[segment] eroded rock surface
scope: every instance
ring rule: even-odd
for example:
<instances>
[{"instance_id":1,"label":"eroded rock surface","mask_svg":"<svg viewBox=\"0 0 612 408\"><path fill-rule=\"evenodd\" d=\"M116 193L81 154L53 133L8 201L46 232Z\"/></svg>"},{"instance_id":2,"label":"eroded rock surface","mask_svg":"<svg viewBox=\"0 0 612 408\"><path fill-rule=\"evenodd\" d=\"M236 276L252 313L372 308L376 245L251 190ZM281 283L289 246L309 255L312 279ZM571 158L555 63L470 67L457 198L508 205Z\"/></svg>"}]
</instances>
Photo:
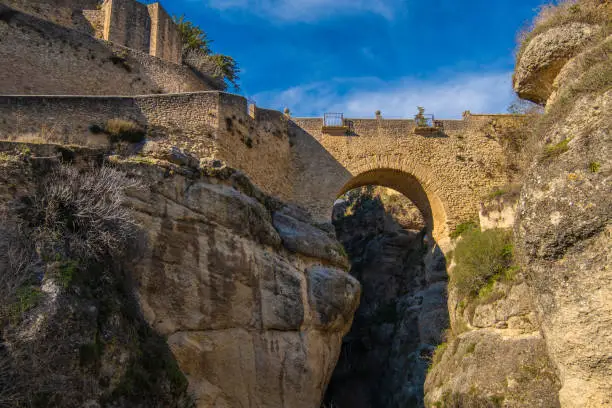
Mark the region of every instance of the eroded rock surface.
<instances>
[{"instance_id":1,"label":"eroded rock surface","mask_svg":"<svg viewBox=\"0 0 612 408\"><path fill-rule=\"evenodd\" d=\"M568 115L547 134L551 145L570 139L566 151L537 164L527 178L519 205L519 217L516 232L523 247L524 261L533 280L535 298L549 352L558 367L562 386L560 398L563 407L598 407L612 404L612 277L611 226L612 204L610 200L612 140L611 133L612 91L603 94L582 96Z\"/></svg>"},{"instance_id":2,"label":"eroded rock surface","mask_svg":"<svg viewBox=\"0 0 612 408\"><path fill-rule=\"evenodd\" d=\"M534 95L527 82L515 81L515 88L526 97L538 102L547 101L546 111L555 118L541 135L544 151L527 174L518 209L518 219L515 229L517 240L522 245L523 263L532 283L535 302L548 352L558 371L561 384L559 398L562 407L600 407L612 405L612 272L611 231L612 203L610 199L612 143L612 108L610 38L600 29L598 41L584 42L592 28L582 27L569 31L569 25L558 29L552 29L534 38L521 59L516 76L533 78L532 84L546 83L546 92ZM539 69L543 55L547 55L548 66L556 66L547 73ZM599 2L602 13L610 12L609 2ZM548 99L553 82L555 93ZM550 43L540 38L551 38Z\"/></svg>"},{"instance_id":3,"label":"eroded rock surface","mask_svg":"<svg viewBox=\"0 0 612 408\"><path fill-rule=\"evenodd\" d=\"M338 251L338 243L324 231L312 224L306 214L267 199L246 181L230 171L228 179L194 177L178 174L168 177L167 171L155 166L131 166L130 172L149 182L150 188L132 192L130 202L148 235L149 245L143 259L136 267L140 301L147 319L157 331L166 336L181 369L187 376L199 407L261 407L314 408L318 406L338 357L342 338L349 328L359 300L360 284L343 270L346 261Z\"/></svg>"},{"instance_id":4,"label":"eroded rock surface","mask_svg":"<svg viewBox=\"0 0 612 408\"><path fill-rule=\"evenodd\" d=\"M536 36L526 47L516 67L514 78L514 89L522 99L528 99L541 104L545 103L553 91L553 86L555 79L565 64L580 51L587 42L595 36L598 31L599 27L581 23L571 23L563 26L553 28Z\"/></svg>"},{"instance_id":5,"label":"eroded rock surface","mask_svg":"<svg viewBox=\"0 0 612 408\"><path fill-rule=\"evenodd\" d=\"M53 292L18 329L32 338L28 342L0 339L0 365L5 364L5 349L14 357L28 356L26 345L46 344L31 356L37 361L51 352L54 366L44 372L45 387L57 384L63 399L49 399L50 406L99 406L170 407L189 406L188 390L199 408L281 408L318 408L338 358L343 336L349 329L360 298L360 284L346 272L345 259L327 227L314 225L307 213L263 194L241 173L218 163L188 161L188 167L169 160L105 157L105 152L50 145L27 145L7 142L0 143L0 207L32 195L40 175L58 167L62 156L75 167L84 169L103 161L141 182L127 190L127 202L144 236L130 252L124 268L111 281L96 269L85 271L84 284L67 287L45 277L43 291ZM45 336L36 332L40 322L52 322L62 347L50 347ZM44 276L58 276L66 266L60 261L49 264L55 269ZM52 395L35 385L31 395ZM5 392L5 377L0 375L0 391ZM4 320L4 305L0 303L0 320ZM272 220L283 218L277 230Z\"/></svg>"}]
</instances>

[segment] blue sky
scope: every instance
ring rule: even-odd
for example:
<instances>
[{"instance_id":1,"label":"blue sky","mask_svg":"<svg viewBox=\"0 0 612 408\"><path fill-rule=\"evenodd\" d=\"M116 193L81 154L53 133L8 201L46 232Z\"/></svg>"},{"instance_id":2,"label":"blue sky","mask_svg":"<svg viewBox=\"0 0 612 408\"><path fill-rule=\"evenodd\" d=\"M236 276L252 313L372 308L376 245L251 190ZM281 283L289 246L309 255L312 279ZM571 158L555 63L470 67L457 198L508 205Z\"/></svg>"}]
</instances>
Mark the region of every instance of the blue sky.
<instances>
[{"instance_id":1,"label":"blue sky","mask_svg":"<svg viewBox=\"0 0 612 408\"><path fill-rule=\"evenodd\" d=\"M161 0L164 7L172 14L182 14L203 28L213 40L213 51L234 56L241 68L241 93L254 99L259 106L277 109L290 108L294 116L319 116L326 112L344 112L347 117L372 117L378 108L387 117L409 117L415 114L417 105L421 105L440 118L459 118L464 110L482 113L503 113L513 99L511 84L516 33L533 17L542 0L227 0Z\"/></svg>"}]
</instances>

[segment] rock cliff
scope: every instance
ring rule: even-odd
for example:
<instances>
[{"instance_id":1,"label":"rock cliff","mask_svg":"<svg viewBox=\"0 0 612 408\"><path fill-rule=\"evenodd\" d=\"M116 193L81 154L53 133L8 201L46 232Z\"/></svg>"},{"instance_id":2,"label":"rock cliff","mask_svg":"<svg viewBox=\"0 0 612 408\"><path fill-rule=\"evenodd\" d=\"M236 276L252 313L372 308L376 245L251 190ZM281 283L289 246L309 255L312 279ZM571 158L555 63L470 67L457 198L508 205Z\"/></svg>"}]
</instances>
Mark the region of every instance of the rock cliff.
<instances>
[{"instance_id":1,"label":"rock cliff","mask_svg":"<svg viewBox=\"0 0 612 408\"><path fill-rule=\"evenodd\" d=\"M330 228L314 225L307 213L264 195L241 173L218 162L192 161L188 167L151 159L123 158L113 156L108 164L131 180L138 180L138 186L128 186L124 202L140 231L140 239L122 263L125 281L134 283L124 296L136 295L137 302L130 303L139 320L125 322L122 306L113 319L127 334L138 330L156 334L160 347L165 348L168 367L176 367L168 387L158 384L161 397L153 402L137 401L144 406L181 406L179 399L192 395L197 407L317 407L336 363L343 335L349 330L359 300L360 284L345 271L347 261ZM125 345L131 342L106 329L96 308L91 308L92 316L64 329L72 339L64 358L44 371L47 376L81 376L100 385L92 388L82 386L75 390L74 399L61 406L104 405L111 399L118 406L137 406L117 397L126 386L127 375L120 365L144 350L137 342L131 349ZM41 176L58 167L58 157L71 160L73 169L78 168L87 175L91 166L105 157L105 153L47 145L23 145L8 143L2 145L2 207L10 210L12 203L29 201L47 180ZM88 282L62 287L54 274L44 273L31 283L41 298L23 312L23 323L5 326L14 341L6 343L5 351L9 357L20 355L26 336L35 339L41 335L33 321L43 328L58 323L58 315L44 312L61 298L65 307L81 310L82 295ZM95 344L89 372L79 362L78 349ZM140 367L142 375L148 378L156 372L149 367ZM38 397L49 391L35 388L27 392ZM74 274L95 274L90 268L75 269ZM0 380L0 399L8 386ZM47 286L55 287L56 295L47 294ZM143 393L142 383L131 384ZM38 259L39 264L48 266L49 260ZM15 390L16 398L23 397L20 390ZM142 342L148 342L149 337L140 336ZM19 183L10 182L19 174Z\"/></svg>"},{"instance_id":2,"label":"rock cliff","mask_svg":"<svg viewBox=\"0 0 612 408\"><path fill-rule=\"evenodd\" d=\"M531 153L531 161L523 171L520 194L516 207L513 244L515 265L501 274L488 278L485 285L468 297L459 292L454 262L450 269L449 308L452 326L447 343L436 351L426 385L428 406L581 407L603 407L612 405L612 348L612 302L611 245L610 158L612 115L612 65L610 61L612 8L610 2L594 0L564 3L544 9L521 44L514 77L515 91L522 97L545 106L545 113L530 124L532 137L522 137L522 149ZM458 251L464 238L456 239Z\"/></svg>"},{"instance_id":3,"label":"rock cliff","mask_svg":"<svg viewBox=\"0 0 612 408\"><path fill-rule=\"evenodd\" d=\"M574 4L573 14L580 16L592 11L600 17L589 24L581 23L579 28L569 24L543 31L526 43L526 51L517 63L517 78L533 78L532 83L541 83L542 94L536 98L528 92L529 82L515 80L515 90L539 102L546 102L545 122L541 133L543 152L535 161L526 176L518 208L518 220L515 227L516 238L521 247L522 261L530 278L539 319L549 354L558 371L561 384L559 397L562 407L599 407L612 405L612 248L610 244L612 235L612 203L610 199L612 143L612 40L610 26L612 19L612 6L609 2L585 1ZM547 68L543 71L535 66L534 62Z\"/></svg>"},{"instance_id":4,"label":"rock cliff","mask_svg":"<svg viewBox=\"0 0 612 408\"><path fill-rule=\"evenodd\" d=\"M363 289L362 299L351 330L344 340L340 359L332 377L326 396L327 405L341 408L396 407L423 407L423 386L429 358L435 346L441 342L442 333L449 323L446 305L446 274L444 258L432 251L432 243L426 241L423 218L418 210L409 200L398 193L392 194L390 189L369 187L353 191L348 200L334 206L334 223L338 238L343 244L351 260L351 274L361 282Z\"/></svg>"}]
</instances>

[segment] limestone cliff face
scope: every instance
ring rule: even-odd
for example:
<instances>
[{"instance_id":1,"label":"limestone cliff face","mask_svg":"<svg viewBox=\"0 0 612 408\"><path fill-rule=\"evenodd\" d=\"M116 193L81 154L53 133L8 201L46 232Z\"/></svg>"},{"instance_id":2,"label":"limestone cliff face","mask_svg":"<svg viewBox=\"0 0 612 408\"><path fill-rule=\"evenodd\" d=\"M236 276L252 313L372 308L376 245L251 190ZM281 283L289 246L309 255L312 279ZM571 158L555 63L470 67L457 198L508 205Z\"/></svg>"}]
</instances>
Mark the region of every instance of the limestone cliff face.
<instances>
[{"instance_id":1,"label":"limestone cliff face","mask_svg":"<svg viewBox=\"0 0 612 408\"><path fill-rule=\"evenodd\" d=\"M532 124L537 140L523 139L536 146L522 146L526 150L535 152L522 180L523 185L516 205L509 203L504 208L516 207L514 227L515 254L520 268L513 278L493 281L473 299L462 299L454 288L449 289L449 307L452 331L448 344L437 351L425 385L427 406L582 407L602 407L612 405L612 320L611 228L610 173L612 110L612 65L609 58L612 45L609 28L611 12L609 1L585 0L561 5L542 15L522 46L514 77L515 91L522 97L546 106L544 115ZM491 213L481 211L481 229L491 228L491 220L482 217ZM505 223L495 222L497 228L510 227Z\"/></svg>"},{"instance_id":2,"label":"limestone cliff face","mask_svg":"<svg viewBox=\"0 0 612 408\"><path fill-rule=\"evenodd\" d=\"M360 284L346 272L347 260L330 227L313 224L308 214L263 194L242 174L219 163L193 162L183 166L151 159L110 157L111 166L139 181L143 186L127 189L127 202L145 238L126 266L128 277L133 280L141 322L172 352L178 368L186 377L197 407L258 407L317 408L339 355L342 337L349 330L360 295ZM31 169L43 163L50 168L58 165L56 156L73 161L73 165L85 169L105 153L43 145L22 146L5 143L0 158L10 161L0 192L5 199L28 195L36 177ZM81 327L67 326L65 330L74 332L71 345L96 343L95 365L106 364L114 379L99 392L75 391L75 396L95 406L104 405L100 395L113 394L116 387L123 386L121 362L132 354L121 352L131 340L119 335L106 339L107 332L96 337L95 329L85 331ZM58 362L51 372L69 377L82 375L77 365ZM183 406L170 394L167 398L145 406ZM156 364L152 359L138 372L147 379L156 374L148 369ZM76 291L67 307L81 308L80 291ZM16 186L9 182L16 173L30 181ZM113 321L129 335L133 331L117 316ZM160 378L160 390L168 390ZM134 396L134 406L141 402Z\"/></svg>"},{"instance_id":3,"label":"limestone cliff face","mask_svg":"<svg viewBox=\"0 0 612 408\"><path fill-rule=\"evenodd\" d=\"M518 219L515 229L517 241L522 244L523 263L530 279L539 318L549 354L558 370L561 386L559 397L562 407L599 407L612 405L612 261L611 228L612 203L610 199L612 143L612 76L610 56L612 41L606 28L581 26L580 30L571 30L569 25L543 32L531 40L517 67L517 78L533 78L532 83L541 83L545 92L538 96L532 96L529 84L521 80L515 82L515 90L539 102L547 100L546 111L550 119L541 136L544 144L543 153L534 163L526 177L518 208ZM545 60L555 69L546 74L535 68L534 61ZM611 16L608 2L600 2L600 12ZM585 43L576 38L592 31L592 40Z\"/></svg>"},{"instance_id":4,"label":"limestone cliff face","mask_svg":"<svg viewBox=\"0 0 612 408\"><path fill-rule=\"evenodd\" d=\"M201 179L187 173L166 177L168 171L155 166L135 165L129 172L149 181L151 188L137 191L130 195L130 203L147 233L149 243L143 260L135 268L139 296L144 314L155 330L166 337L181 369L186 375L199 407L262 407L313 408L318 406L339 354L342 336L349 330L359 299L360 287L358 282L345 272L346 260L338 243L331 234L312 224L308 214L264 196L242 174L227 168L206 168L214 177Z\"/></svg>"}]
</instances>

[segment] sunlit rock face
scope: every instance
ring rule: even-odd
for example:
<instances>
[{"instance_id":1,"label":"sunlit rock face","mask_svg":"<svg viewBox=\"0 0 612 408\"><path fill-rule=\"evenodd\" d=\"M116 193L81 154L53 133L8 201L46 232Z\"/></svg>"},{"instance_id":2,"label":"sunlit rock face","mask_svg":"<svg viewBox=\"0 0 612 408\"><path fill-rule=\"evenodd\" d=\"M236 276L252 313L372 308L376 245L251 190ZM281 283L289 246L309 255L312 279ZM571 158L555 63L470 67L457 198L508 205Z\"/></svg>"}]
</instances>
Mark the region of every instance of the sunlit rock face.
<instances>
[{"instance_id":1,"label":"sunlit rock face","mask_svg":"<svg viewBox=\"0 0 612 408\"><path fill-rule=\"evenodd\" d=\"M313 408L318 407L340 352L341 340L350 327L360 296L360 284L345 271L346 260L342 250L332 234L314 225L306 212L285 205L262 194L243 176L226 168L218 177L202 178L179 174L165 178L163 169L140 166L131 170L141 178L150 181L150 188L133 192L129 200L148 235L148 247L142 261L136 266L139 298L146 318L156 330L166 337L181 369L186 375L199 407L262 407Z\"/></svg>"},{"instance_id":2,"label":"sunlit rock face","mask_svg":"<svg viewBox=\"0 0 612 408\"><path fill-rule=\"evenodd\" d=\"M561 385L559 399L562 407L599 407L612 405L612 299L612 256L611 235L612 203L610 199L612 143L612 104L610 51L612 40L604 27L570 24L548 30L531 40L517 67L515 89L530 99L545 104L549 120L541 135L543 154L537 158L526 177L518 207L518 218L515 228L517 242L521 244L524 264L532 282L533 292L549 355L557 367ZM611 11L609 2L580 1L575 6L576 15L584 7L597 7L598 15L610 19ZM541 94L531 92L529 83L546 83ZM545 60L547 66L554 66L555 70L542 70L537 68ZM533 78L526 82L520 78Z\"/></svg>"}]
</instances>

